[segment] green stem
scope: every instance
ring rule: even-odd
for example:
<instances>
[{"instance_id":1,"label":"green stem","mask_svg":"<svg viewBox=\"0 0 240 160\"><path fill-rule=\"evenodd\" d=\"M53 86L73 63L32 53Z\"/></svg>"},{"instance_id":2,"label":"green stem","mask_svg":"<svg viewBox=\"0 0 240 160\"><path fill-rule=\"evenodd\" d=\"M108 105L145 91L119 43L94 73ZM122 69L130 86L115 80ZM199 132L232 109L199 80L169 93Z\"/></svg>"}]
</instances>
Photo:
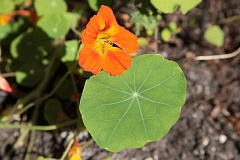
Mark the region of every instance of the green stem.
<instances>
[{"instance_id":1,"label":"green stem","mask_svg":"<svg viewBox=\"0 0 240 160\"><path fill-rule=\"evenodd\" d=\"M30 158L31 152L34 144L35 136L36 131L34 130L32 130L30 136L29 142L27 147L27 151L25 155L25 160L29 160ZM30 122L28 123L31 127L32 126L37 123L38 116L40 107L40 105L37 105L34 109L34 111L31 118ZM40 97L35 97L38 98Z\"/></svg>"},{"instance_id":2,"label":"green stem","mask_svg":"<svg viewBox=\"0 0 240 160\"><path fill-rule=\"evenodd\" d=\"M20 143L24 144L24 141L29 132L29 130L23 130L22 129L21 134L17 139L14 144L8 151L6 154L6 157L10 158L14 151L18 148L19 144L22 144Z\"/></svg>"},{"instance_id":3,"label":"green stem","mask_svg":"<svg viewBox=\"0 0 240 160\"><path fill-rule=\"evenodd\" d=\"M91 138L89 141L85 143L82 147L83 150L87 148L88 146L94 142L93 138L92 140Z\"/></svg>"},{"instance_id":4,"label":"green stem","mask_svg":"<svg viewBox=\"0 0 240 160\"><path fill-rule=\"evenodd\" d=\"M47 67L46 68L46 73L43 79L39 85L31 92L25 97L22 99L18 100L14 107L9 116L8 121L11 120L14 115L16 115L15 110L21 109L23 109L25 112L25 108L24 106L25 104L30 102L33 98L34 99L40 95L47 85L52 75L54 66L56 63L57 54L53 54ZM22 110L18 111L20 112ZM21 113L23 113L22 111Z\"/></svg>"},{"instance_id":5,"label":"green stem","mask_svg":"<svg viewBox=\"0 0 240 160\"><path fill-rule=\"evenodd\" d=\"M57 84L50 93L46 95L41 98L40 98L34 102L32 102L26 105L23 109L16 113L16 115L20 115L32 107L38 103L43 101L47 99L53 95L61 85L67 77L72 71L75 67L77 63L74 63L72 67L67 71Z\"/></svg>"},{"instance_id":6,"label":"green stem","mask_svg":"<svg viewBox=\"0 0 240 160\"><path fill-rule=\"evenodd\" d=\"M71 29L74 33L80 37L81 33L81 32L76 29L75 27L71 27Z\"/></svg>"},{"instance_id":7,"label":"green stem","mask_svg":"<svg viewBox=\"0 0 240 160\"><path fill-rule=\"evenodd\" d=\"M29 141L26 154L24 160L29 160L30 158L31 151L32 151L35 138L35 131L31 131L30 137L30 141Z\"/></svg>"},{"instance_id":8,"label":"green stem","mask_svg":"<svg viewBox=\"0 0 240 160\"><path fill-rule=\"evenodd\" d=\"M68 145L61 158L60 159L60 160L64 160L66 157L74 141L74 139L71 139Z\"/></svg>"},{"instance_id":9,"label":"green stem","mask_svg":"<svg viewBox=\"0 0 240 160\"><path fill-rule=\"evenodd\" d=\"M13 128L18 129L35 130L47 131L54 130L70 125L75 124L80 120L78 119L75 119L67 121L66 122L54 125L45 126L37 125L22 125L8 124L4 124L0 123L0 128L5 128L9 129Z\"/></svg>"},{"instance_id":10,"label":"green stem","mask_svg":"<svg viewBox=\"0 0 240 160\"><path fill-rule=\"evenodd\" d=\"M236 15L234 16L228 17L219 21L218 23L221 24L232 23L230 22L239 21L240 19L240 15Z\"/></svg>"}]
</instances>

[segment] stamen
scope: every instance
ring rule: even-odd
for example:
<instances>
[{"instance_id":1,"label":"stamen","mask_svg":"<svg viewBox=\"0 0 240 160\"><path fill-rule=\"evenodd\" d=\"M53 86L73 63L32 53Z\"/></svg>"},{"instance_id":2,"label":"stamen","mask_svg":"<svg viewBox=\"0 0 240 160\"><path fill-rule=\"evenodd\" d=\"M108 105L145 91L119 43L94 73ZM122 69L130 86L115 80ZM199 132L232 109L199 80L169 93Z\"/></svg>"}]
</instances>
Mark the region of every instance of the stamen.
<instances>
[{"instance_id":1,"label":"stamen","mask_svg":"<svg viewBox=\"0 0 240 160\"><path fill-rule=\"evenodd\" d=\"M113 43L111 40L111 36L105 33L99 33L97 39L97 46L98 46L100 50L99 50L102 55L104 55L105 52L109 46L110 44L112 47Z\"/></svg>"}]
</instances>

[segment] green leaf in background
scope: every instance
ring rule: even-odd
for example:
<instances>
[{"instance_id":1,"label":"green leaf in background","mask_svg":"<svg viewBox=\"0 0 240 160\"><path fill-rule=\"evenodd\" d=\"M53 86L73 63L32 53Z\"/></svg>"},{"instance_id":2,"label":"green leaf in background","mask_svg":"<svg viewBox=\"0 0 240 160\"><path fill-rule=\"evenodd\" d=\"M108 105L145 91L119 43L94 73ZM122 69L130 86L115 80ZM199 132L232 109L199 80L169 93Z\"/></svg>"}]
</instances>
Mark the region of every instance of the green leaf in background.
<instances>
[{"instance_id":1,"label":"green leaf in background","mask_svg":"<svg viewBox=\"0 0 240 160\"><path fill-rule=\"evenodd\" d=\"M185 14L191 9L193 8L201 2L201 0L166 0L168 1L164 0L151 0L151 3L160 11L164 13L171 13L173 12L180 6L182 13Z\"/></svg>"},{"instance_id":2,"label":"green leaf in background","mask_svg":"<svg viewBox=\"0 0 240 160\"><path fill-rule=\"evenodd\" d=\"M71 80L69 79L65 79L61 86L60 86L56 92L56 93L60 98L64 99L68 99L68 100L72 97L74 93L73 84Z\"/></svg>"},{"instance_id":3,"label":"green leaf in background","mask_svg":"<svg viewBox=\"0 0 240 160\"><path fill-rule=\"evenodd\" d=\"M89 80L86 81L80 103L80 110L85 126L99 146L110 151L116 152L126 148L138 148L151 141L156 141L166 135L169 130L177 120L180 114L181 108L184 104L186 99L186 79L180 67L174 61L165 60L162 56L154 54L146 54L132 59L132 66L120 76L111 76L103 72L97 75L92 76Z\"/></svg>"},{"instance_id":4,"label":"green leaf in background","mask_svg":"<svg viewBox=\"0 0 240 160\"><path fill-rule=\"evenodd\" d=\"M15 79L16 77L16 82L21 85L27 87L32 87L36 85L43 77L44 73L44 69L43 67L38 65L34 63L26 63L22 65L21 65L15 73L16 73Z\"/></svg>"},{"instance_id":5,"label":"green leaf in background","mask_svg":"<svg viewBox=\"0 0 240 160\"><path fill-rule=\"evenodd\" d=\"M74 26L76 26L78 21L79 20L81 15L78 14L80 13L75 13L67 12L62 15L68 20L69 27Z\"/></svg>"},{"instance_id":6,"label":"green leaf in background","mask_svg":"<svg viewBox=\"0 0 240 160\"><path fill-rule=\"evenodd\" d=\"M73 62L77 61L78 57L78 51L79 41L77 40L69 40L71 41L67 41L64 45L64 54L61 58L61 61L64 62Z\"/></svg>"},{"instance_id":7,"label":"green leaf in background","mask_svg":"<svg viewBox=\"0 0 240 160\"><path fill-rule=\"evenodd\" d=\"M205 40L206 40L210 43L217 46L218 47L219 47L223 46L224 40L224 33L221 28L217 25L215 25L209 28L205 31L204 36Z\"/></svg>"},{"instance_id":8,"label":"green leaf in background","mask_svg":"<svg viewBox=\"0 0 240 160\"><path fill-rule=\"evenodd\" d=\"M16 5L20 5L24 3L26 0L14 0L14 2Z\"/></svg>"},{"instance_id":9,"label":"green leaf in background","mask_svg":"<svg viewBox=\"0 0 240 160\"><path fill-rule=\"evenodd\" d=\"M4 26L0 25L0 40L1 40L8 36L9 33L11 33L11 28L10 24L6 24L8 25L2 25Z\"/></svg>"},{"instance_id":10,"label":"green leaf in background","mask_svg":"<svg viewBox=\"0 0 240 160\"><path fill-rule=\"evenodd\" d=\"M110 5L112 4L112 0L88 0L88 3L90 7L93 11L97 12L101 5L111 6Z\"/></svg>"},{"instance_id":11,"label":"green leaf in background","mask_svg":"<svg viewBox=\"0 0 240 160\"><path fill-rule=\"evenodd\" d=\"M9 13L13 11L15 6L13 1L11 0L0 0L0 14Z\"/></svg>"},{"instance_id":12,"label":"green leaf in background","mask_svg":"<svg viewBox=\"0 0 240 160\"><path fill-rule=\"evenodd\" d=\"M44 107L44 119L48 121L50 123L56 122L58 120L60 112L62 112L62 107L61 103L58 99L52 98L53 99L49 99L46 103Z\"/></svg>"},{"instance_id":13,"label":"green leaf in background","mask_svg":"<svg viewBox=\"0 0 240 160\"><path fill-rule=\"evenodd\" d=\"M170 22L168 25L169 29L173 32L176 32L177 28L177 24L174 22Z\"/></svg>"},{"instance_id":14,"label":"green leaf in background","mask_svg":"<svg viewBox=\"0 0 240 160\"><path fill-rule=\"evenodd\" d=\"M138 40L138 43L140 47L147 46L148 44L148 43L147 39L143 37L140 37L136 40Z\"/></svg>"},{"instance_id":15,"label":"green leaf in background","mask_svg":"<svg viewBox=\"0 0 240 160\"><path fill-rule=\"evenodd\" d=\"M177 28L177 24L173 22L170 22L167 26L167 27L163 29L161 33L161 37L164 42L169 42L171 38L172 34L175 34L179 32Z\"/></svg>"},{"instance_id":16,"label":"green leaf in background","mask_svg":"<svg viewBox=\"0 0 240 160\"><path fill-rule=\"evenodd\" d=\"M37 26L44 30L47 34L49 37L54 38L59 38L65 36L69 30L70 29L69 22L62 14L49 14L51 15L46 15L39 20L37 24Z\"/></svg>"},{"instance_id":17,"label":"green leaf in background","mask_svg":"<svg viewBox=\"0 0 240 160\"><path fill-rule=\"evenodd\" d=\"M171 38L172 33L168 28L164 28L161 33L161 37L164 42L169 42L169 41Z\"/></svg>"},{"instance_id":18,"label":"green leaf in background","mask_svg":"<svg viewBox=\"0 0 240 160\"><path fill-rule=\"evenodd\" d=\"M160 17L156 15L152 15L152 13L142 13L138 10L134 11L131 15L130 23L131 23L135 25L135 33L136 35L140 35L140 32L143 26L147 31L148 33L148 36L151 36L151 34L155 33L153 32L159 21Z\"/></svg>"},{"instance_id":19,"label":"green leaf in background","mask_svg":"<svg viewBox=\"0 0 240 160\"><path fill-rule=\"evenodd\" d=\"M200 0L183 0L179 1L179 4L181 8L182 13L185 14L190 10L196 6L202 1Z\"/></svg>"},{"instance_id":20,"label":"green leaf in background","mask_svg":"<svg viewBox=\"0 0 240 160\"><path fill-rule=\"evenodd\" d=\"M41 60L46 56L48 55L48 52L50 48L50 40L46 33L41 30L38 28L28 33L23 33L16 37L11 44L10 50L13 57L14 58L20 60L18 61L22 61L27 62L25 61Z\"/></svg>"},{"instance_id":21,"label":"green leaf in background","mask_svg":"<svg viewBox=\"0 0 240 160\"><path fill-rule=\"evenodd\" d=\"M36 9L37 13L39 16L51 14L55 13L56 14L61 14L66 12L67 10L67 6L65 1L63 0L35 0L34 5Z\"/></svg>"},{"instance_id":22,"label":"green leaf in background","mask_svg":"<svg viewBox=\"0 0 240 160\"><path fill-rule=\"evenodd\" d=\"M177 8L177 5L176 0L166 0L168 1L164 0L151 0L151 2L155 7L156 9L157 7L158 11L160 11L164 13L170 13L174 12Z\"/></svg>"}]
</instances>

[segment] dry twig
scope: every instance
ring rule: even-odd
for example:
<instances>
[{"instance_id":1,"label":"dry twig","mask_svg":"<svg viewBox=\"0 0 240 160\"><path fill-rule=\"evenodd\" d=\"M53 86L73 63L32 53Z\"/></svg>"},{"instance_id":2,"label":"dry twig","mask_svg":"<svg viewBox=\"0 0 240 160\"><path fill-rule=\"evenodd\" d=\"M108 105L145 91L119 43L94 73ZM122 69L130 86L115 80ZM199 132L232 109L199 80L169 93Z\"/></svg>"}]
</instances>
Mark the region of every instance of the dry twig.
<instances>
[{"instance_id":1,"label":"dry twig","mask_svg":"<svg viewBox=\"0 0 240 160\"><path fill-rule=\"evenodd\" d=\"M238 49L233 52L228 54L218 55L204 56L200 56L194 57L194 60L212 60L221 59L225 59L232 58L238 55L239 53L240 55L240 46Z\"/></svg>"}]
</instances>

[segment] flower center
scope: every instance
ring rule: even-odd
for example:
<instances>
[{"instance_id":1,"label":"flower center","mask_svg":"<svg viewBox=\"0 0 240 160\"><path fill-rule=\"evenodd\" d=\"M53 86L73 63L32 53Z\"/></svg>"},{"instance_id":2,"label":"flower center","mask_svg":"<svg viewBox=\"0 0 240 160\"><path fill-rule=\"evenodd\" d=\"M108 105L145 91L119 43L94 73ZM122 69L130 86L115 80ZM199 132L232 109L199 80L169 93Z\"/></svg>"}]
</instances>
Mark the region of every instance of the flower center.
<instances>
[{"instance_id":1,"label":"flower center","mask_svg":"<svg viewBox=\"0 0 240 160\"><path fill-rule=\"evenodd\" d=\"M97 37L97 42L96 40L97 44L97 50L100 51L101 54L103 55L107 49L111 47L113 44L113 42L111 40L111 36L109 34L102 32L100 32Z\"/></svg>"}]
</instances>

